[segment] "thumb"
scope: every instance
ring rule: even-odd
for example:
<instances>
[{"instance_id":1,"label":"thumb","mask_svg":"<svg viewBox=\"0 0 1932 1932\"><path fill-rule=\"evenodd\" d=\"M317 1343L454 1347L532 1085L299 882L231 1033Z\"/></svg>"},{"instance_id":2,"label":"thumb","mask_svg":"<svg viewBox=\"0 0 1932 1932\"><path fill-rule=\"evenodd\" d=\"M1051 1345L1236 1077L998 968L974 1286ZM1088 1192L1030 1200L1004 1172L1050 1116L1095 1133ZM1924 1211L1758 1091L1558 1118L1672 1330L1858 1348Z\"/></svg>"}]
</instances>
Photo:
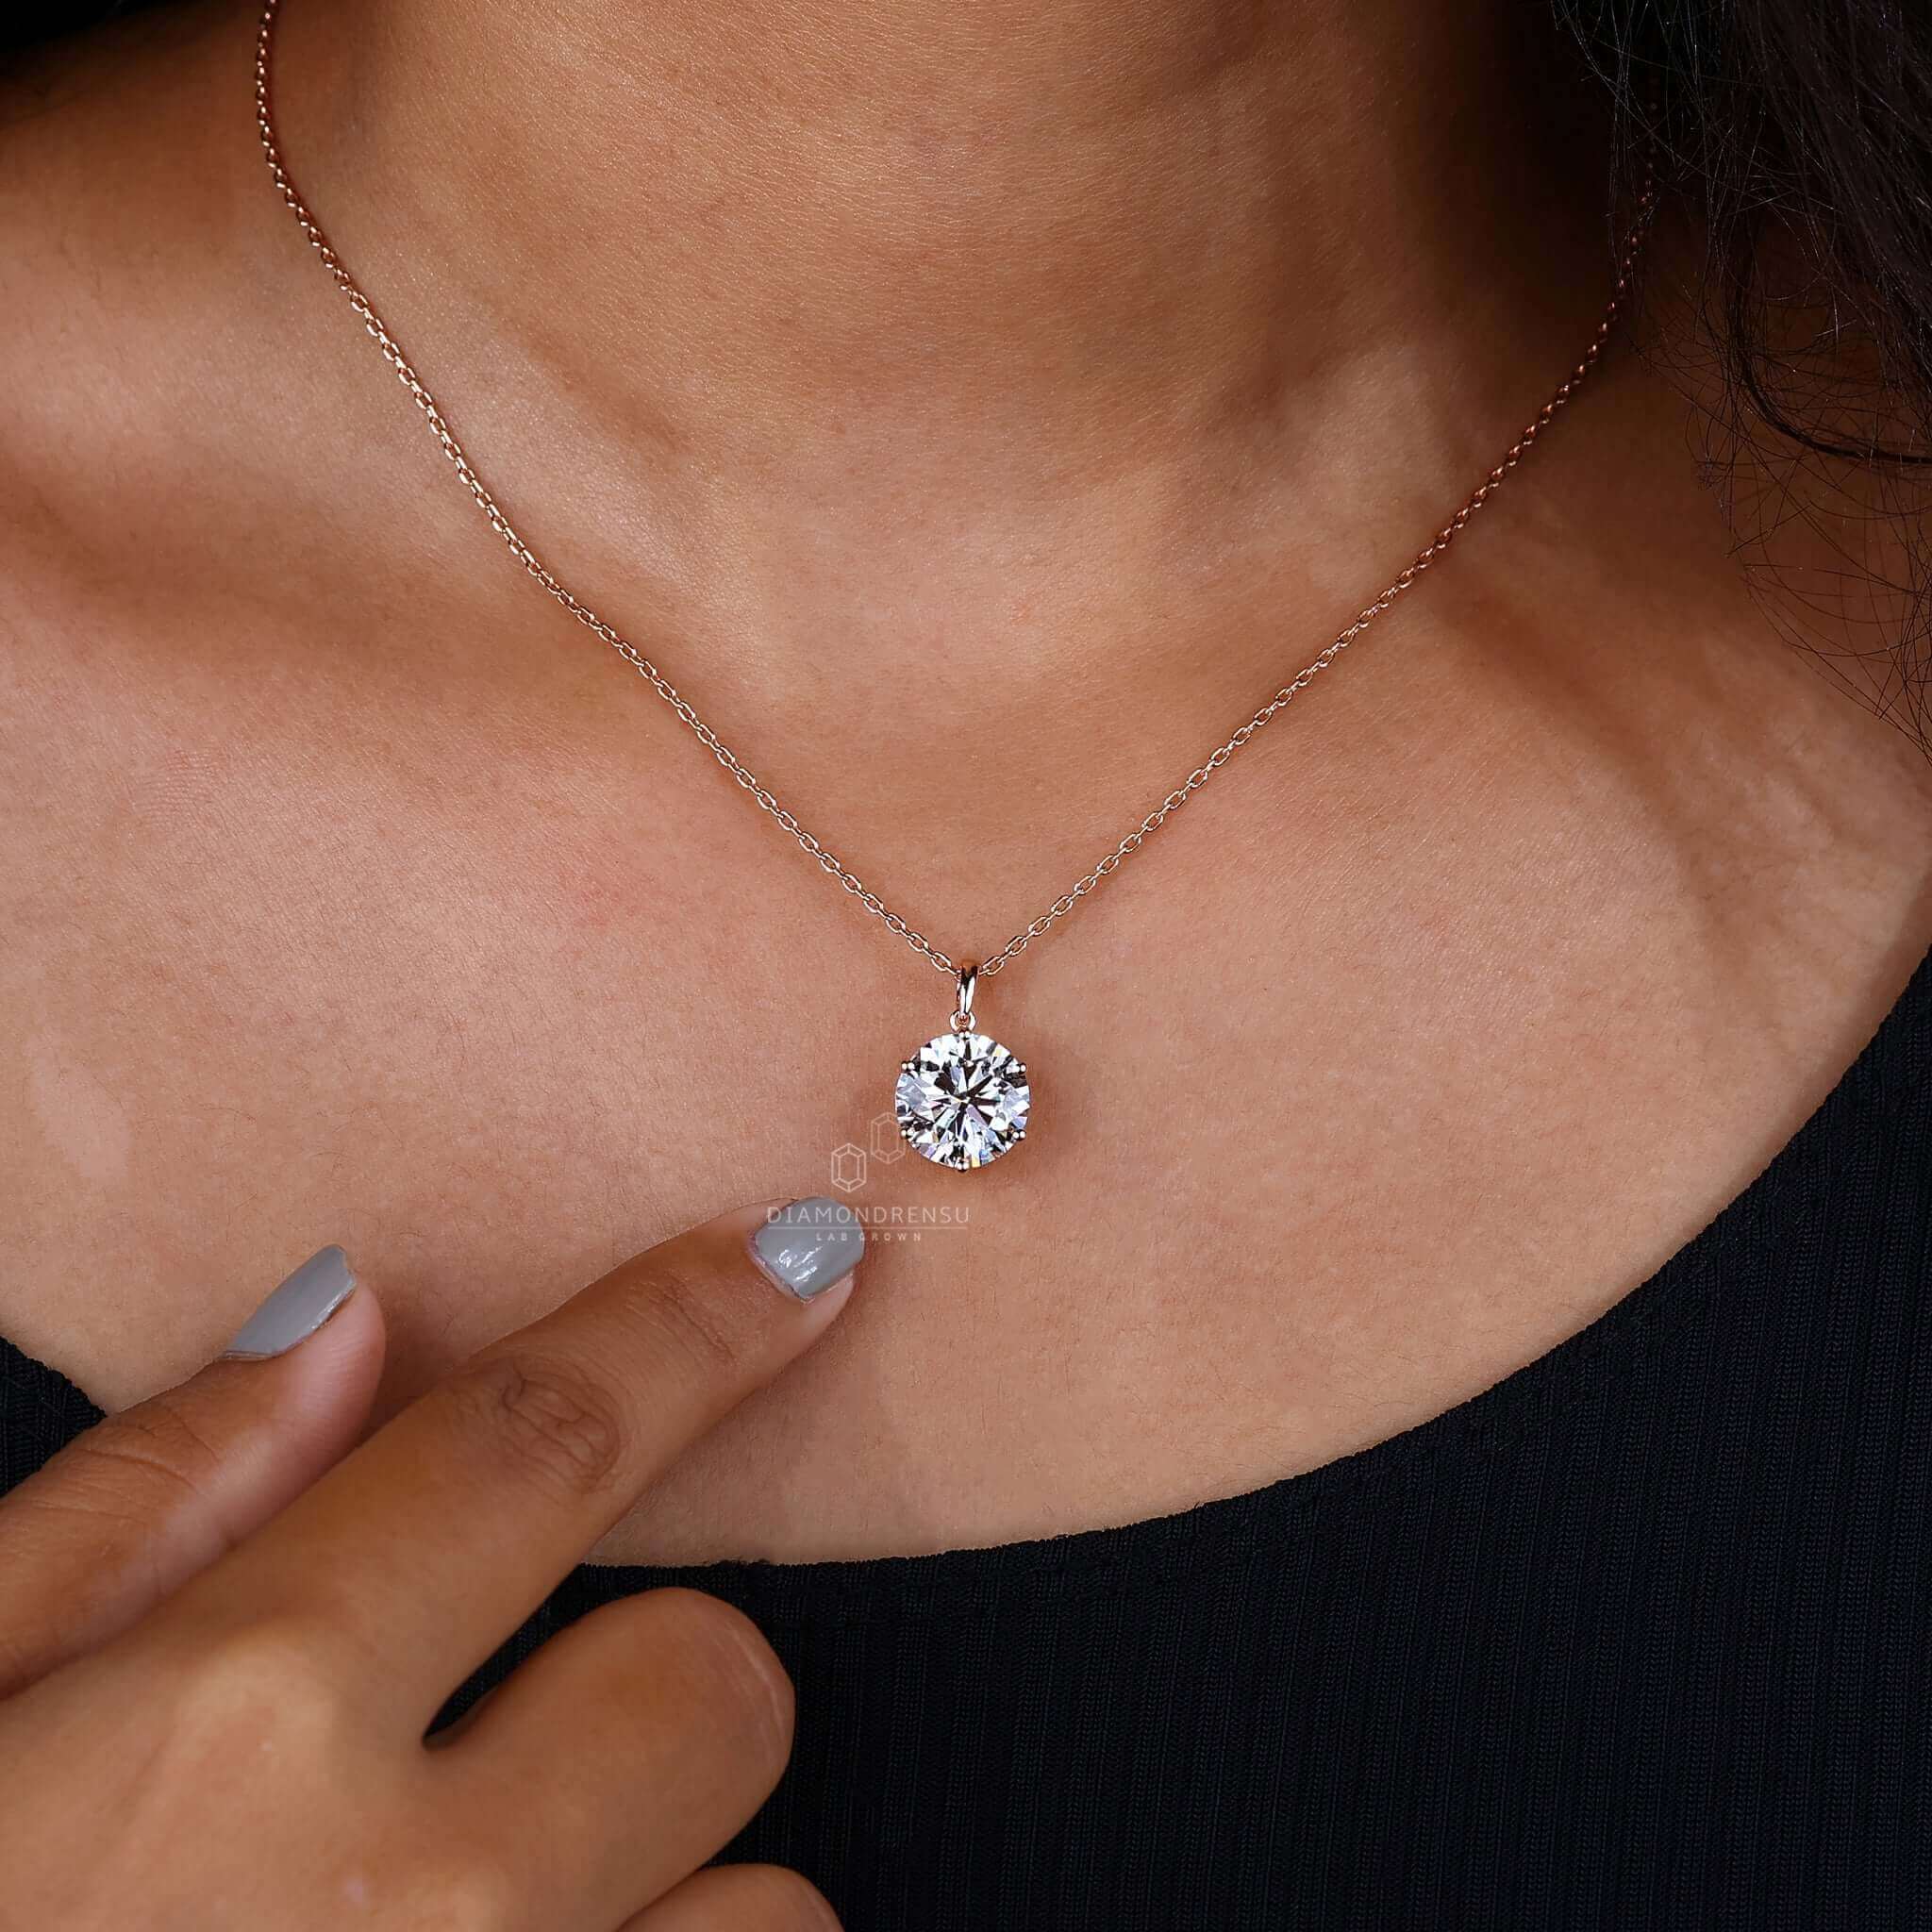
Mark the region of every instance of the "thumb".
<instances>
[{"instance_id":1,"label":"thumb","mask_svg":"<svg viewBox=\"0 0 1932 1932\"><path fill-rule=\"evenodd\" d=\"M294 1498L353 1446L369 1414L383 1357L384 1326L374 1297L358 1287L341 1248L328 1246L304 1263L275 1291L219 1359L183 1384L96 1424L0 1501L0 1698L118 1634Z\"/></svg>"}]
</instances>

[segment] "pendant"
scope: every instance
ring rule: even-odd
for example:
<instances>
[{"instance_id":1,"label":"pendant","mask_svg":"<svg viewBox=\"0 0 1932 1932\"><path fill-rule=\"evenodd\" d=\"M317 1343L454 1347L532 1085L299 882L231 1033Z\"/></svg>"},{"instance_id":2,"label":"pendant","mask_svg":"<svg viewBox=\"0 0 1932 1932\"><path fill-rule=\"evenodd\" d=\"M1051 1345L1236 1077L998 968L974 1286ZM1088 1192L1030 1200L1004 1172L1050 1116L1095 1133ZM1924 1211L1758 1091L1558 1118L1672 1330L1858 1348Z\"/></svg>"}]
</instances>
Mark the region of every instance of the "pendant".
<instances>
[{"instance_id":1,"label":"pendant","mask_svg":"<svg viewBox=\"0 0 1932 1932\"><path fill-rule=\"evenodd\" d=\"M958 1170L977 1169L1000 1158L1025 1138L1031 1096L1024 1065L1006 1046L976 1030L973 1004L979 970L970 964L958 970L958 1001L949 1030L928 1041L903 1063L895 1092L895 1115L902 1137L922 1156L934 1163Z\"/></svg>"}]
</instances>

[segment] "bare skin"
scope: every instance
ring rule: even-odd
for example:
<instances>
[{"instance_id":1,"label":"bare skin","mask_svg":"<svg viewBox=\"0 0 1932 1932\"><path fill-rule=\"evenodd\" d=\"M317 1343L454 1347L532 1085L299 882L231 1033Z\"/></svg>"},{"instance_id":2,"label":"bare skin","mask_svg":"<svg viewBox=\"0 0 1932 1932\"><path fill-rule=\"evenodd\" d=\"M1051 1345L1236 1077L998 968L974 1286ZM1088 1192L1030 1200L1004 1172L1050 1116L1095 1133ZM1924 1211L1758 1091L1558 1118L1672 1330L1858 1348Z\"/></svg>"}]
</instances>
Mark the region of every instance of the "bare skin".
<instances>
[{"instance_id":1,"label":"bare skin","mask_svg":"<svg viewBox=\"0 0 1932 1932\"><path fill-rule=\"evenodd\" d=\"M686 685L729 742L891 902L955 953L990 952L1061 891L1394 572L1515 434L1588 339L1607 275L1595 130L1519 81L1519 10L1185 5L902 9L903 31L836 0L724 25L712 8L388 8L290 4L281 110L296 175L540 548ZM379 1291L393 1336L378 1413L634 1251L736 1199L823 1191L830 1154L884 1108L897 1059L943 1021L950 990L774 836L625 669L520 577L273 199L252 142L247 15L221 6L99 47L5 126L0 556L0 908L10 938L0 967L0 1328L115 1407L173 1382L221 1341L276 1267L334 1239ZM873 1211L965 1205L969 1224L874 1246L867 1295L810 1357L715 1430L601 1545L609 1558L841 1557L973 1544L1138 1519L1320 1465L1459 1402L1593 1320L1744 1187L1840 1074L1932 941L1932 791L1922 755L1774 641L1691 461L1692 408L1630 355L1617 356L1440 572L981 1002L1038 1076L1038 1130L1008 1162L975 1177L887 1165L856 1199Z\"/></svg>"}]
</instances>

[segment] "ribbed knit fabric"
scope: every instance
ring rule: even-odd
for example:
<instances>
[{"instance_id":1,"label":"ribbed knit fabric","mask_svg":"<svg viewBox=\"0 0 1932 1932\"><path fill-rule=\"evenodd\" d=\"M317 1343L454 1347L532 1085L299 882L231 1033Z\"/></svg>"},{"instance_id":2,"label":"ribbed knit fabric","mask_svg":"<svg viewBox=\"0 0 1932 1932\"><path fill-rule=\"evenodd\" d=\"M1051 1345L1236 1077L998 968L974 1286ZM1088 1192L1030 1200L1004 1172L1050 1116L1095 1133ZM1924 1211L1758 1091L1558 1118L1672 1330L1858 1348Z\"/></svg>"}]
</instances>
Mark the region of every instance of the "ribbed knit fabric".
<instances>
[{"instance_id":1,"label":"ribbed knit fabric","mask_svg":"<svg viewBox=\"0 0 1932 1932\"><path fill-rule=\"evenodd\" d=\"M1226 1932L1231 1928L1793 1928L1932 1926L1932 960L1857 1062L1767 1173L1657 1274L1581 1334L1474 1400L1364 1453L1244 1496L1126 1528L984 1551L854 1564L578 1570L458 1703L575 1617L613 1596L672 1581L709 1590L746 1608L768 1632L798 1685L797 1749L782 1786L730 1854L791 1863L818 1881L853 1932ZM53 1373L0 1345L0 1482L14 1483L95 1417L86 1399Z\"/></svg>"}]
</instances>

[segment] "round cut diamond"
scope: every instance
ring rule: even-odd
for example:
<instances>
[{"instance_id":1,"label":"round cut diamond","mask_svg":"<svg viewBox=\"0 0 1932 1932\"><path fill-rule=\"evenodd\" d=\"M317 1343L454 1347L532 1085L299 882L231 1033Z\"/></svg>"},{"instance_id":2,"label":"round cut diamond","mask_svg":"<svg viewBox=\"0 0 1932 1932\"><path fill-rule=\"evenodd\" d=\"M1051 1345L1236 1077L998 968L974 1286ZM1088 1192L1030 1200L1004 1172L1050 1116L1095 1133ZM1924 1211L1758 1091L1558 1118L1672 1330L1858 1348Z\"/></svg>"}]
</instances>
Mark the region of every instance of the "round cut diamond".
<instances>
[{"instance_id":1,"label":"round cut diamond","mask_svg":"<svg viewBox=\"0 0 1932 1932\"><path fill-rule=\"evenodd\" d=\"M1001 1157L1024 1137L1031 1099L1024 1066L1004 1046L985 1034L948 1032L927 1041L903 1066L895 1094L895 1115L902 1135L914 1149L932 1162L961 1170L981 1167Z\"/></svg>"}]
</instances>

